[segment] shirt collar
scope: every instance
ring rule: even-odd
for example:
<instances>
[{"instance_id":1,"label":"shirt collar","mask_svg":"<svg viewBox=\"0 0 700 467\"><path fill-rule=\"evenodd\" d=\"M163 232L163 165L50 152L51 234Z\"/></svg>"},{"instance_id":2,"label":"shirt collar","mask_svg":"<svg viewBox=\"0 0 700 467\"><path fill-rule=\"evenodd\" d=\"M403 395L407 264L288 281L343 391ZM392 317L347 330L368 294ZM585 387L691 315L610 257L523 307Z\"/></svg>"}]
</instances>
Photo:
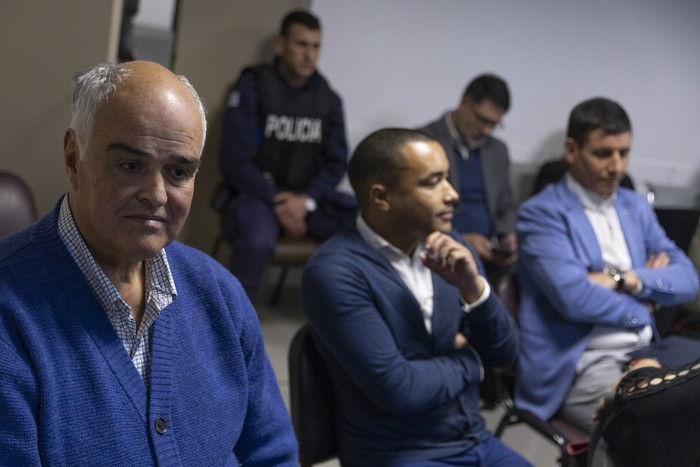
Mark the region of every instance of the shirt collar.
<instances>
[{"instance_id":1,"label":"shirt collar","mask_svg":"<svg viewBox=\"0 0 700 467\"><path fill-rule=\"evenodd\" d=\"M125 303L116 288L97 263L84 241L74 221L69 203L68 195L66 195L61 203L58 221L58 233L104 310L109 313L114 309L114 305ZM155 299L161 303L169 303L176 298L177 292L165 251L164 249L153 257L145 261L146 288L148 292L156 295Z\"/></svg>"},{"instance_id":2,"label":"shirt collar","mask_svg":"<svg viewBox=\"0 0 700 467\"><path fill-rule=\"evenodd\" d=\"M443 117L448 130L450 143L455 147L460 154L463 159L467 160L469 156L469 148L455 127L452 118L452 112L448 110Z\"/></svg>"},{"instance_id":3,"label":"shirt collar","mask_svg":"<svg viewBox=\"0 0 700 467\"><path fill-rule=\"evenodd\" d=\"M452 111L449 111L443 116L449 133L450 141L457 149L465 161L469 156L469 151L479 150L485 143L488 138L484 138L478 141L474 144L470 146L459 133L454 125L452 118Z\"/></svg>"},{"instance_id":4,"label":"shirt collar","mask_svg":"<svg viewBox=\"0 0 700 467\"><path fill-rule=\"evenodd\" d=\"M415 259L421 251L425 251L425 247L422 241L419 243L411 258L402 251L390 243L380 235L373 230L366 222L361 214L358 214L356 223L356 227L361 237L374 249L386 256L390 255L394 257L400 257L408 259Z\"/></svg>"}]
</instances>

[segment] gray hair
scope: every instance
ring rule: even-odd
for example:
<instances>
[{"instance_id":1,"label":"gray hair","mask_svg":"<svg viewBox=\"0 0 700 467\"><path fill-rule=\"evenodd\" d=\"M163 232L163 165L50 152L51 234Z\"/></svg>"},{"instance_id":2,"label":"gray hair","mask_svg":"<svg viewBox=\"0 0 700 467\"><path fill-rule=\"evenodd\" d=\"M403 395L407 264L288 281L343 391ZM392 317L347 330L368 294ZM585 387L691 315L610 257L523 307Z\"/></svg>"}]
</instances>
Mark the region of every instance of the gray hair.
<instances>
[{"instance_id":1,"label":"gray hair","mask_svg":"<svg viewBox=\"0 0 700 467\"><path fill-rule=\"evenodd\" d=\"M81 159L84 158L94 127L95 114L99 106L109 100L116 90L119 84L132 74L132 70L119 64L108 64L104 63L92 67L84 73L76 77L74 86L70 127L76 133L76 139ZM204 147L207 129L206 111L202 100L190 82L183 75L175 75L191 95L198 107L201 117L201 123L203 132L201 152Z\"/></svg>"}]
</instances>

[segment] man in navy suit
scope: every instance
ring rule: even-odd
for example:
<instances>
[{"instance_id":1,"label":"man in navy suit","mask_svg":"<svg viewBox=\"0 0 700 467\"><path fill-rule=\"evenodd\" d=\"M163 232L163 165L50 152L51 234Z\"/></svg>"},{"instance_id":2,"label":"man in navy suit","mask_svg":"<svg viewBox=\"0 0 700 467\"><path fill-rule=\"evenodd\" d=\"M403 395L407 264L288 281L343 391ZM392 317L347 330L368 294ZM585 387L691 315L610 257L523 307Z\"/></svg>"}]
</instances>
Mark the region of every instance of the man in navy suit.
<instances>
[{"instance_id":1,"label":"man in navy suit","mask_svg":"<svg viewBox=\"0 0 700 467\"><path fill-rule=\"evenodd\" d=\"M373 133L358 145L347 170L361 210L355 229L327 240L306 265L302 282L302 303L321 353L327 361L335 394L340 458L344 466L528 465L526 461L488 433L479 412L479 385L484 373L483 365L508 366L518 357L519 345L515 324L484 278L483 267L475 251L452 230L452 219L458 196L448 181L448 161L439 143L421 132L403 129L384 129Z\"/></svg>"},{"instance_id":2,"label":"man in navy suit","mask_svg":"<svg viewBox=\"0 0 700 467\"><path fill-rule=\"evenodd\" d=\"M518 215L516 230L520 247L517 268L521 296L519 316L522 344L516 402L547 420L560 410L563 416L585 429L591 429L598 401L627 368L630 361L628 353L649 344L655 332L653 313L659 305L668 306L692 300L698 288L697 272L685 254L666 236L649 204L631 190L619 187L628 165L632 139L631 123L625 111L618 103L604 98L594 98L581 103L571 111L565 145L565 157L570 167L564 179L550 185L523 205Z\"/></svg>"}]
</instances>

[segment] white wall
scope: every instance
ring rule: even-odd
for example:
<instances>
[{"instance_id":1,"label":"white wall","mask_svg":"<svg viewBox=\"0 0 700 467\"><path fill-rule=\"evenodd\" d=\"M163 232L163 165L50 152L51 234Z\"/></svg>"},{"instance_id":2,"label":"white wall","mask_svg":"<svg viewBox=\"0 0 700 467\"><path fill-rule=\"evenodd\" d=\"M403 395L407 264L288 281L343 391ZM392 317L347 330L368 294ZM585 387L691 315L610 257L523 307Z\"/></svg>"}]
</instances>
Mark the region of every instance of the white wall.
<instances>
[{"instance_id":1,"label":"white wall","mask_svg":"<svg viewBox=\"0 0 700 467\"><path fill-rule=\"evenodd\" d=\"M135 26L160 30L168 31L172 29L176 4L176 0L140 0L137 14L133 20Z\"/></svg>"},{"instance_id":2,"label":"white wall","mask_svg":"<svg viewBox=\"0 0 700 467\"><path fill-rule=\"evenodd\" d=\"M561 153L567 116L576 103L599 94L619 101L631 116L635 136L630 169L635 181L688 186L700 185L700 151L695 139L700 121L700 0L591 0L574 2L557 0L353 0L314 0L312 6L323 22L324 34L320 67L344 99L350 145L354 147L364 135L382 126L395 125L412 127L422 125L457 104L467 82L477 74L488 71L500 74L510 83L513 104L500 135L509 145L513 162L533 165Z\"/></svg>"}]
</instances>

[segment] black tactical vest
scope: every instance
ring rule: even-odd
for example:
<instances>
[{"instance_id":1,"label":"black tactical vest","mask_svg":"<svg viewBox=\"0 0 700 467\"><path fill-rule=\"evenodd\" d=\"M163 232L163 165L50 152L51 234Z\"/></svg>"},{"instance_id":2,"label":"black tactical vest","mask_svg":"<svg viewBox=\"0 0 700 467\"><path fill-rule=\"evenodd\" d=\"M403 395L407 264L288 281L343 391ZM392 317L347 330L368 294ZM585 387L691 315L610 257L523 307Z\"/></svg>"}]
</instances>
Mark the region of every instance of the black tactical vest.
<instances>
[{"instance_id":1,"label":"black tactical vest","mask_svg":"<svg viewBox=\"0 0 700 467\"><path fill-rule=\"evenodd\" d=\"M318 172L324 160L324 149L329 133L332 93L326 81L321 77L314 78L314 84L300 89L292 89L284 82L272 65L260 65L251 69L255 74L258 85L258 99L261 142L256 159L257 166L277 188L295 191L303 191Z\"/></svg>"}]
</instances>

